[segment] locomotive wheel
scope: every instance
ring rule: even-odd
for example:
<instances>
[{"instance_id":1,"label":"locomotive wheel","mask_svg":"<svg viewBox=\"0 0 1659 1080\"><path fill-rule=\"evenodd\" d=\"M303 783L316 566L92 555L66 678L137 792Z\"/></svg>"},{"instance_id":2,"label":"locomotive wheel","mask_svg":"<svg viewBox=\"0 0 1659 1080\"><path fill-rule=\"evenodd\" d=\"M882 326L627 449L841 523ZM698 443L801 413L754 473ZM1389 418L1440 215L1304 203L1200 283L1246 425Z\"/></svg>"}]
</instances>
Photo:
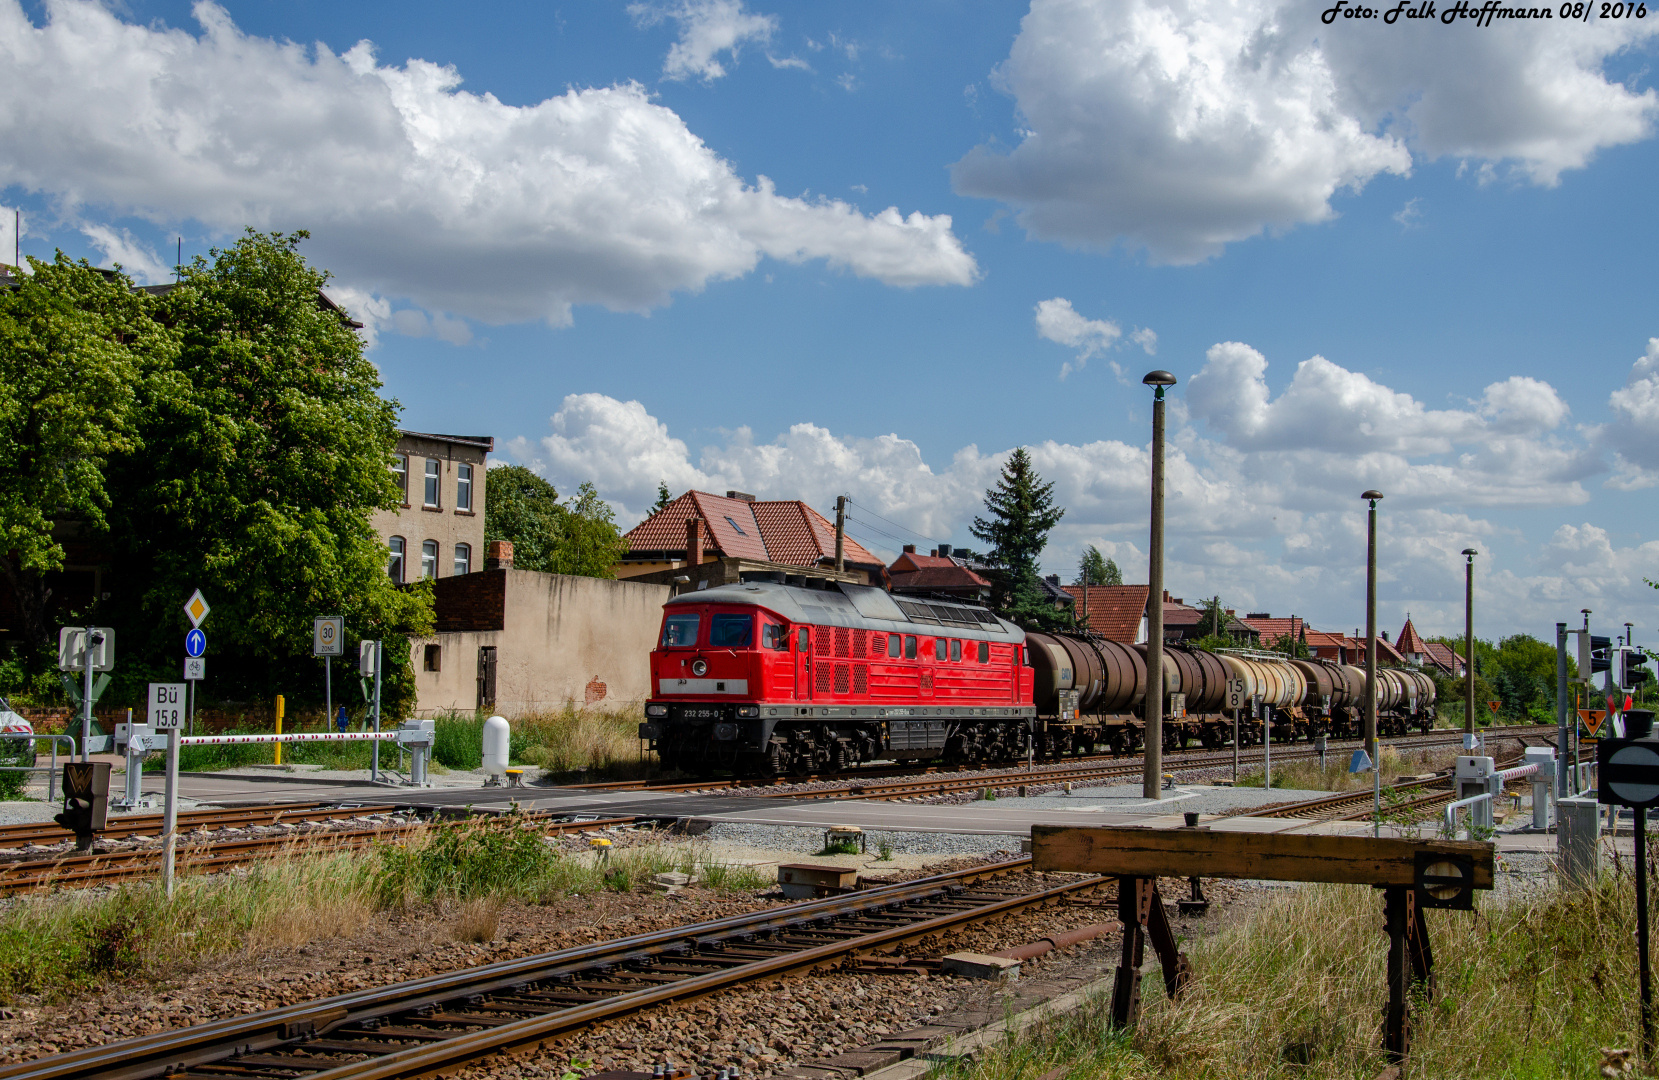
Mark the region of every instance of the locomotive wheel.
<instances>
[{"instance_id":1,"label":"locomotive wheel","mask_svg":"<svg viewBox=\"0 0 1659 1080\"><path fill-rule=\"evenodd\" d=\"M1214 727L1207 725L1200 731L1200 745L1207 750L1215 750L1220 748L1222 744L1222 738L1219 732Z\"/></svg>"}]
</instances>

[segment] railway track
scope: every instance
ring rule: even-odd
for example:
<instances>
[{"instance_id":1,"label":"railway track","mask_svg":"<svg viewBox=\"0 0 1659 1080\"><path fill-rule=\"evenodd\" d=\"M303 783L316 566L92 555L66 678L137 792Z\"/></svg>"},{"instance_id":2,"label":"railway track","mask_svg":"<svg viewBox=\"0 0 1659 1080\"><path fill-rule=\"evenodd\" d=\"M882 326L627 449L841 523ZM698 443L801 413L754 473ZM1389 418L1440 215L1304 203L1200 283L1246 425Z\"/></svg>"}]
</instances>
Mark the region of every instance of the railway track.
<instances>
[{"instance_id":1,"label":"railway track","mask_svg":"<svg viewBox=\"0 0 1659 1080\"><path fill-rule=\"evenodd\" d=\"M362 848L424 826L422 822L385 823L369 828L323 831L232 840L215 840L194 844L186 840L176 852L176 864L180 874L213 872L289 853L324 854ZM75 854L52 859L33 859L0 864L0 896L49 888L103 885L157 873L161 864L160 846L97 854ZM551 822L539 826L547 836L635 823L635 817L614 817L589 821ZM538 815L526 813L525 821L535 821Z\"/></svg>"},{"instance_id":2,"label":"railway track","mask_svg":"<svg viewBox=\"0 0 1659 1080\"><path fill-rule=\"evenodd\" d=\"M251 808L215 809L181 811L178 815L178 829L183 833L206 829L236 828L335 819L345 816L355 817L394 812L398 807L391 804L349 804L310 802ZM12 848L35 844L56 844L75 839L73 834L53 822L0 826L0 848ZM160 836L163 816L158 814L111 815L101 838L116 839L147 835Z\"/></svg>"},{"instance_id":3,"label":"railway track","mask_svg":"<svg viewBox=\"0 0 1659 1080\"><path fill-rule=\"evenodd\" d=\"M1304 819L1310 824L1325 821L1346 821L1369 820L1374 812L1372 790L1337 793L1324 798L1264 810L1238 812L1249 816ZM1383 791L1394 796L1415 792L1422 794L1405 802L1394 801L1387 806L1385 812L1393 815L1404 814L1418 817L1420 811L1431 811L1453 800L1454 792L1448 787L1443 791L1430 790L1452 782L1451 771L1443 771L1432 777L1392 785ZM1498 769L1508 769L1520 763L1522 755L1509 755L1494 763Z\"/></svg>"},{"instance_id":4,"label":"railway track","mask_svg":"<svg viewBox=\"0 0 1659 1080\"><path fill-rule=\"evenodd\" d=\"M560 1037L604 1020L763 979L797 974L948 934L963 926L1053 904L1111 883L1095 876L1037 890L1014 888L1002 879L1029 869L1029 857L1008 862L785 907L458 971L1 1067L0 1080L140 1080L167 1075L175 1080L228 1080L232 1077L287 1077L321 1080L381 1080L448 1075L464 1065L504 1053L531 1053Z\"/></svg>"},{"instance_id":5,"label":"railway track","mask_svg":"<svg viewBox=\"0 0 1659 1080\"><path fill-rule=\"evenodd\" d=\"M984 789L1006 790L1020 785L1055 784L1141 775L1141 761L1113 755L1087 755L1056 762L1046 762L1029 769L1015 767L995 772L978 770L967 776L934 765L919 774L916 767L864 770L761 781L740 778L698 781L658 781L636 780L574 785L584 791L618 791L641 790L683 793L740 789L762 797L885 799ZM1173 773L1231 767L1232 750L1213 751L1178 751L1164 755L1165 770ZM1383 742L1405 750L1460 744L1462 733L1449 730L1398 737ZM1275 761L1307 759L1318 755L1308 744L1285 744L1272 750ZM1239 751L1240 765L1261 763L1264 752L1259 746ZM1486 729L1487 737L1504 737L1535 730L1527 727ZM805 790L792 789L806 783L824 785ZM1333 745L1359 744L1358 738Z\"/></svg>"}]
</instances>

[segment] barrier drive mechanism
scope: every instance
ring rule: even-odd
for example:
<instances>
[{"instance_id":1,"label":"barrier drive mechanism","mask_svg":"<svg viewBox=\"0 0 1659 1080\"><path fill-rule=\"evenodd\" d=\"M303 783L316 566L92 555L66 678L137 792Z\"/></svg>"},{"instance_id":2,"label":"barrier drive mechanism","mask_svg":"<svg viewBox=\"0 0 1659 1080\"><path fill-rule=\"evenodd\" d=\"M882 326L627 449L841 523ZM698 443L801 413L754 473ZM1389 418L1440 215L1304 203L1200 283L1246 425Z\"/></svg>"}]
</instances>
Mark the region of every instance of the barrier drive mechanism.
<instances>
[{"instance_id":1,"label":"barrier drive mechanism","mask_svg":"<svg viewBox=\"0 0 1659 1080\"><path fill-rule=\"evenodd\" d=\"M1480 842L1223 831L1201 826L1173 829L1034 825L1032 831L1033 869L1117 876L1120 916L1124 926L1123 954L1113 995L1113 1023L1125 1027L1137 1022L1140 1002L1140 969L1148 936L1161 962L1165 988L1171 998L1178 998L1194 976L1186 957L1177 950L1156 884L1157 877L1205 877L1364 884L1385 890L1385 930L1389 938L1388 1003L1384 1011L1383 1040L1386 1053L1398 1063L1408 1054L1410 1038L1409 1003L1414 992L1431 1001L1433 993L1433 959L1423 911L1432 908L1472 910L1474 889L1493 889L1494 846Z\"/></svg>"}]
</instances>

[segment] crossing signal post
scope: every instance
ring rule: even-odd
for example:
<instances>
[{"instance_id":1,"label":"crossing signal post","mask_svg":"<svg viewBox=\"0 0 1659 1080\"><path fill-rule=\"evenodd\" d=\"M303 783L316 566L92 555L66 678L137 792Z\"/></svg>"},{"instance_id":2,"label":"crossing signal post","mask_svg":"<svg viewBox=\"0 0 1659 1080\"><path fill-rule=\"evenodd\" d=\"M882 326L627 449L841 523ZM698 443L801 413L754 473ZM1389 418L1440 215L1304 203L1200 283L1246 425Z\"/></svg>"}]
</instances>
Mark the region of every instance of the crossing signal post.
<instances>
[{"instance_id":1,"label":"crossing signal post","mask_svg":"<svg viewBox=\"0 0 1659 1080\"><path fill-rule=\"evenodd\" d=\"M1602 740L1597 747L1598 769L1598 802L1604 805L1626 806L1633 809L1634 852L1636 887L1638 968L1642 1059L1651 1065L1653 1059L1653 1011L1649 951L1648 893L1646 844L1646 817L1648 808L1659 804L1659 741L1652 739L1653 712L1632 710L1626 713L1626 731L1636 737Z\"/></svg>"}]
</instances>

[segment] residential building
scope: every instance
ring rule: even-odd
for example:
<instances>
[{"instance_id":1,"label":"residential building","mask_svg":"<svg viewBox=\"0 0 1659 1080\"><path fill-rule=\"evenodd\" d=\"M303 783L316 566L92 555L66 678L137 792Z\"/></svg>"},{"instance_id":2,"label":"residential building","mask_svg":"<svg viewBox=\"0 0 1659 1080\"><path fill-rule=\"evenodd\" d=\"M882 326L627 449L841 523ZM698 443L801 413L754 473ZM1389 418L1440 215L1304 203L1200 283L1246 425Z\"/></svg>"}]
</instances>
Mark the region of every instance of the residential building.
<instances>
[{"instance_id":1,"label":"residential building","mask_svg":"<svg viewBox=\"0 0 1659 1080\"><path fill-rule=\"evenodd\" d=\"M925 555L918 553L914 544L905 545L899 557L887 569L892 591L898 593L947 595L982 603L990 600L993 582L972 568L981 565L953 554L949 547L937 548Z\"/></svg>"},{"instance_id":2,"label":"residential building","mask_svg":"<svg viewBox=\"0 0 1659 1080\"><path fill-rule=\"evenodd\" d=\"M493 437L432 434L400 430L391 466L403 498L396 509L374 511L370 521L388 547L387 573L399 583L464 575L480 569L484 550L484 515L487 456L493 449Z\"/></svg>"},{"instance_id":3,"label":"residential building","mask_svg":"<svg viewBox=\"0 0 1659 1080\"><path fill-rule=\"evenodd\" d=\"M1063 586L1064 590L1074 598L1074 611L1079 623L1108 639L1131 644L1147 642L1147 602L1150 588L1143 584L1111 586Z\"/></svg>"},{"instance_id":4,"label":"residential building","mask_svg":"<svg viewBox=\"0 0 1659 1080\"><path fill-rule=\"evenodd\" d=\"M800 500L758 500L743 492L728 491L724 497L695 490L686 492L624 534L629 550L611 569L618 579L707 587L739 581L740 572L838 578L860 584L884 585L886 569L879 559L850 537L843 537L843 573L834 572L835 532L832 522Z\"/></svg>"}]
</instances>

